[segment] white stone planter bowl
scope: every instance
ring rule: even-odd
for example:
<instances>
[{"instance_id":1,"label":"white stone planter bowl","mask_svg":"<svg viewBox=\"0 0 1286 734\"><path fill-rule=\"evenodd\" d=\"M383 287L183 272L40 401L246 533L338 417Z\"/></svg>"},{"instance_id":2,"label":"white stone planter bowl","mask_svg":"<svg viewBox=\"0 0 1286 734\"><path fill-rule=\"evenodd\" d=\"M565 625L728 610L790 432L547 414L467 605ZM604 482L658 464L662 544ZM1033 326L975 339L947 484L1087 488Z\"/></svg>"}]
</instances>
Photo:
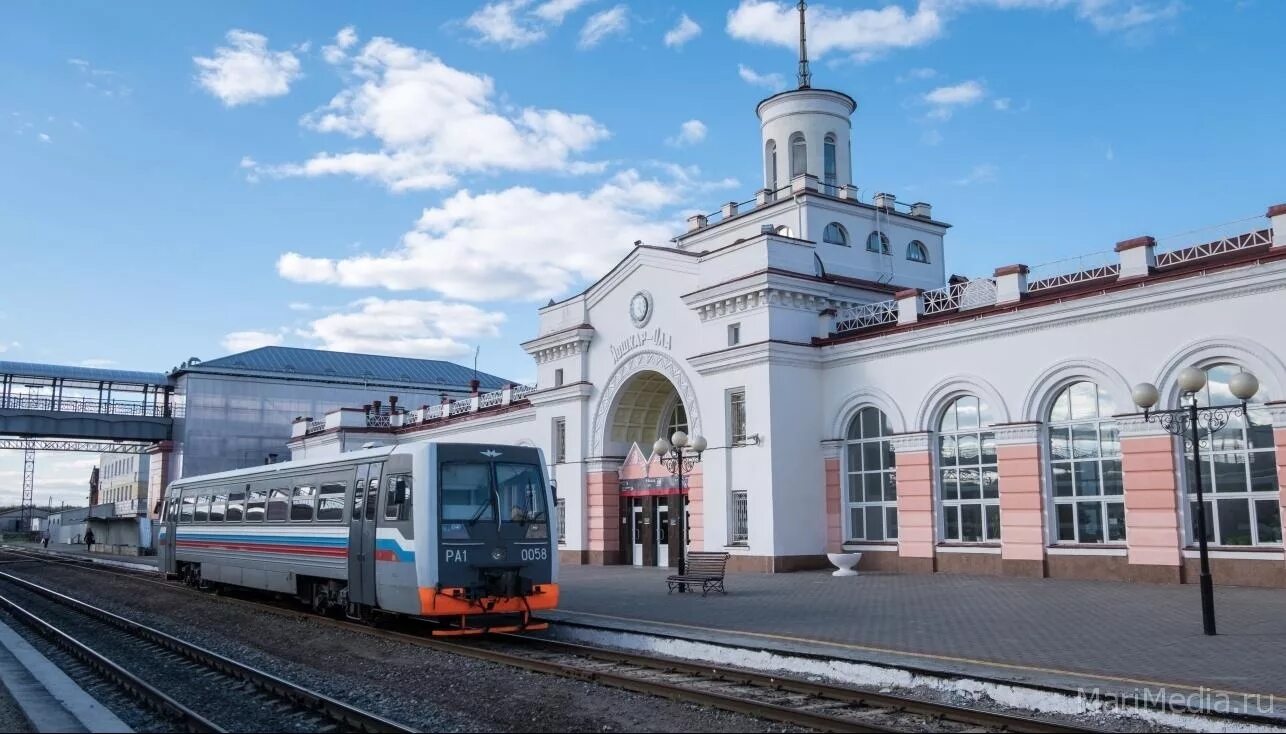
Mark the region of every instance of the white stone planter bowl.
<instances>
[{"instance_id":1,"label":"white stone planter bowl","mask_svg":"<svg viewBox=\"0 0 1286 734\"><path fill-rule=\"evenodd\" d=\"M830 562L838 568L832 574L832 576L840 577L845 576L855 576L859 573L854 569L860 560L862 554L858 552L851 553L828 553L827 556Z\"/></svg>"}]
</instances>

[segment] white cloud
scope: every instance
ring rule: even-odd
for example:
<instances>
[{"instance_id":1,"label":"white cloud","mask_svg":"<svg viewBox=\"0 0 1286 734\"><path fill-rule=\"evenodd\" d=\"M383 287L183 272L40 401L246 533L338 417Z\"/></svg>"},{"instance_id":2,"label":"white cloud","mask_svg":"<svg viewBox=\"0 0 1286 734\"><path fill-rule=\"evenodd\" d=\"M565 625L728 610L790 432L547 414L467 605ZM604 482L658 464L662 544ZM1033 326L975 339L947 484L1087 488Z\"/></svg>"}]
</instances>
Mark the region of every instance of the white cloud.
<instances>
[{"instance_id":1,"label":"white cloud","mask_svg":"<svg viewBox=\"0 0 1286 734\"><path fill-rule=\"evenodd\" d=\"M907 72L896 77L896 81L900 83L915 80L924 80L931 79L937 76L937 72L935 69L926 67L912 68Z\"/></svg>"},{"instance_id":2,"label":"white cloud","mask_svg":"<svg viewBox=\"0 0 1286 734\"><path fill-rule=\"evenodd\" d=\"M548 0L535 8L531 13L540 19L555 25L560 25L569 13L570 14L593 0Z\"/></svg>"},{"instance_id":3,"label":"white cloud","mask_svg":"<svg viewBox=\"0 0 1286 734\"><path fill-rule=\"evenodd\" d=\"M97 368L108 367L117 364L115 360L103 358L91 358L80 361L79 365L84 367Z\"/></svg>"},{"instance_id":4,"label":"white cloud","mask_svg":"<svg viewBox=\"0 0 1286 734\"><path fill-rule=\"evenodd\" d=\"M998 169L996 165L989 163L985 163L974 166L969 173L964 177L954 181L955 184L961 186L967 186L980 183L990 183L996 180Z\"/></svg>"},{"instance_id":5,"label":"white cloud","mask_svg":"<svg viewBox=\"0 0 1286 734\"><path fill-rule=\"evenodd\" d=\"M471 351L469 345L458 340L495 337L506 317L503 313L484 311L472 305L439 301L405 300L385 300L377 298L365 298L354 303L358 310L329 315L312 322L310 329L305 335L321 342L322 349L366 353L378 353L421 358L445 358L463 356Z\"/></svg>"},{"instance_id":6,"label":"white cloud","mask_svg":"<svg viewBox=\"0 0 1286 734\"><path fill-rule=\"evenodd\" d=\"M260 34L237 29L227 31L226 38L229 45L216 48L213 58L194 57L193 61L200 70L197 78L202 87L230 107L287 94L291 83L301 76L300 63L297 57L289 51L270 51L267 46L267 38Z\"/></svg>"},{"instance_id":7,"label":"white cloud","mask_svg":"<svg viewBox=\"0 0 1286 734\"><path fill-rule=\"evenodd\" d=\"M693 119L685 122L681 124L677 135L666 140L666 144L677 147L696 144L703 141L707 134L707 128L705 124L699 120Z\"/></svg>"},{"instance_id":8,"label":"white cloud","mask_svg":"<svg viewBox=\"0 0 1286 734\"><path fill-rule=\"evenodd\" d=\"M578 45L580 49L589 49L596 46L609 36L623 34L629 30L629 20L628 7L622 3L610 9L592 15L581 29Z\"/></svg>"},{"instance_id":9,"label":"white cloud","mask_svg":"<svg viewBox=\"0 0 1286 734\"><path fill-rule=\"evenodd\" d=\"M911 14L897 4L878 9L839 10L828 6L811 6L808 15L808 44L811 56L820 58L832 52L846 53L858 60L867 60L889 49L915 47L934 40L942 34L944 20L932 1L922 0ZM726 28L729 35L740 40L779 46L793 50L798 48L798 15L793 3L780 3L773 0L742 0L736 9L729 13Z\"/></svg>"},{"instance_id":10,"label":"white cloud","mask_svg":"<svg viewBox=\"0 0 1286 734\"><path fill-rule=\"evenodd\" d=\"M230 353L237 353L251 350L267 346L275 346L281 344L283 340L283 334L254 330L234 332L225 335L221 343L222 347Z\"/></svg>"},{"instance_id":11,"label":"white cloud","mask_svg":"<svg viewBox=\"0 0 1286 734\"><path fill-rule=\"evenodd\" d=\"M448 187L454 183L459 172L529 171L546 170L579 173L601 170L601 165L572 159L609 135L607 129L587 115L531 107L500 111L492 78L455 69L426 51L400 45L387 38L374 38L348 61L349 84L326 105L303 117L302 125L321 132L339 133L353 139L374 138L381 144L375 151L322 152L301 163L245 166L253 175L298 176L348 175L376 180L394 191Z\"/></svg>"},{"instance_id":12,"label":"white cloud","mask_svg":"<svg viewBox=\"0 0 1286 734\"><path fill-rule=\"evenodd\" d=\"M921 137L921 142L928 146L938 146L943 140L943 136L937 129L929 129Z\"/></svg>"},{"instance_id":13,"label":"white cloud","mask_svg":"<svg viewBox=\"0 0 1286 734\"><path fill-rule=\"evenodd\" d=\"M310 311L314 308L311 304L304 302L292 302L288 304L288 308L293 311Z\"/></svg>"},{"instance_id":14,"label":"white cloud","mask_svg":"<svg viewBox=\"0 0 1286 734\"><path fill-rule=\"evenodd\" d=\"M88 497L88 479L92 470L99 463L96 455L82 453L50 452L36 452L36 466L34 492L35 505L43 507L51 504L56 508L65 503L71 506L86 506ZM21 500L22 472L22 453L15 451L0 452L0 505L18 504Z\"/></svg>"},{"instance_id":15,"label":"white cloud","mask_svg":"<svg viewBox=\"0 0 1286 734\"><path fill-rule=\"evenodd\" d=\"M664 34L664 44L668 47L681 47L698 36L702 30L700 26L684 13L675 26Z\"/></svg>"},{"instance_id":16,"label":"white cloud","mask_svg":"<svg viewBox=\"0 0 1286 734\"><path fill-rule=\"evenodd\" d=\"M993 108L999 111L1009 111L1012 105L1010 98L999 98L994 100L993 101Z\"/></svg>"},{"instance_id":17,"label":"white cloud","mask_svg":"<svg viewBox=\"0 0 1286 734\"><path fill-rule=\"evenodd\" d=\"M349 25L337 32L334 44L324 46L322 50L323 57L327 63L334 64L342 63L347 55L347 50L359 41L355 26Z\"/></svg>"},{"instance_id":18,"label":"white cloud","mask_svg":"<svg viewBox=\"0 0 1286 734\"><path fill-rule=\"evenodd\" d=\"M635 170L621 172L592 192L544 192L522 186L477 195L463 189L436 206L425 210L413 229L404 235L397 249L336 259L311 257L295 252L284 253L277 262L278 273L288 280L356 287L378 287L396 291L433 290L452 300L473 301L520 300L541 301L565 295L579 281L600 277L626 253L636 239L656 245L666 243L678 225L660 213L706 189L735 185L735 181L701 182L697 171L667 164L665 180L643 177Z\"/></svg>"},{"instance_id":19,"label":"white cloud","mask_svg":"<svg viewBox=\"0 0 1286 734\"><path fill-rule=\"evenodd\" d=\"M761 86L774 91L779 91L785 87L785 81L783 76L778 73L761 74L743 64L738 64L738 74L743 81L755 86Z\"/></svg>"},{"instance_id":20,"label":"white cloud","mask_svg":"<svg viewBox=\"0 0 1286 734\"><path fill-rule=\"evenodd\" d=\"M561 25L567 16L592 0L548 0L533 7L531 0L501 0L487 4L464 20L464 25L475 32L477 42L509 49L521 48L545 39L549 28Z\"/></svg>"},{"instance_id":21,"label":"white cloud","mask_svg":"<svg viewBox=\"0 0 1286 734\"><path fill-rule=\"evenodd\" d=\"M85 83L86 87L108 97L121 97L128 96L132 90L124 84L118 73L114 71L94 66L91 62L78 58L70 58L67 62L79 71L86 79Z\"/></svg>"},{"instance_id":22,"label":"white cloud","mask_svg":"<svg viewBox=\"0 0 1286 734\"><path fill-rule=\"evenodd\" d=\"M983 85L974 79L954 85L938 87L925 94L922 101L931 106L930 118L942 120L949 119L956 109L973 105L986 96L986 91Z\"/></svg>"},{"instance_id":23,"label":"white cloud","mask_svg":"<svg viewBox=\"0 0 1286 734\"><path fill-rule=\"evenodd\" d=\"M943 36L947 25L956 15L977 8L1000 10L1071 10L1078 19L1091 23L1099 32L1134 32L1176 18L1183 8L1181 0L918 0L911 11L893 3L879 9L839 9L824 5L811 5L808 14L809 51L817 59L833 52L848 54L856 61L867 61L890 50L918 47L932 42ZM795 3L773 0L742 0L728 16L727 31L735 39L778 46L793 50L798 47L798 18Z\"/></svg>"},{"instance_id":24,"label":"white cloud","mask_svg":"<svg viewBox=\"0 0 1286 734\"><path fill-rule=\"evenodd\" d=\"M47 134L42 132L38 134L39 140L44 143L51 143L51 137Z\"/></svg>"}]
</instances>

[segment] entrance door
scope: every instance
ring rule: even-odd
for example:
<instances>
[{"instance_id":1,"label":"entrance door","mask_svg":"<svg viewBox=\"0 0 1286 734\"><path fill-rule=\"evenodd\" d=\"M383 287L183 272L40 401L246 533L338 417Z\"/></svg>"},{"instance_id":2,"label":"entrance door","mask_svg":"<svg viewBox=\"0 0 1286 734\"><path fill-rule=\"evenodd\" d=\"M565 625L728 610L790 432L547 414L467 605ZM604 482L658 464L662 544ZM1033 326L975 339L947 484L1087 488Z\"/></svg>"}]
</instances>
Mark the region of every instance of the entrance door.
<instances>
[{"instance_id":1,"label":"entrance door","mask_svg":"<svg viewBox=\"0 0 1286 734\"><path fill-rule=\"evenodd\" d=\"M670 565L669 552L669 537L668 504L661 500L656 506L655 536L656 548L656 558L655 565L659 567L665 567Z\"/></svg>"},{"instance_id":2,"label":"entrance door","mask_svg":"<svg viewBox=\"0 0 1286 734\"><path fill-rule=\"evenodd\" d=\"M167 497L162 505L164 515L160 532L158 553L163 565L161 570L165 573L177 573L177 566L175 557L176 549L177 519L179 502L178 497Z\"/></svg>"},{"instance_id":3,"label":"entrance door","mask_svg":"<svg viewBox=\"0 0 1286 734\"><path fill-rule=\"evenodd\" d=\"M356 467L352 508L350 519L348 584L349 602L371 606L375 605L375 550L376 522L380 481L381 464L367 464Z\"/></svg>"},{"instance_id":4,"label":"entrance door","mask_svg":"<svg viewBox=\"0 0 1286 734\"><path fill-rule=\"evenodd\" d=\"M631 537L633 546L632 559L633 565L640 566L644 565L643 550L647 527L644 523L644 515L641 500L631 500Z\"/></svg>"}]
</instances>

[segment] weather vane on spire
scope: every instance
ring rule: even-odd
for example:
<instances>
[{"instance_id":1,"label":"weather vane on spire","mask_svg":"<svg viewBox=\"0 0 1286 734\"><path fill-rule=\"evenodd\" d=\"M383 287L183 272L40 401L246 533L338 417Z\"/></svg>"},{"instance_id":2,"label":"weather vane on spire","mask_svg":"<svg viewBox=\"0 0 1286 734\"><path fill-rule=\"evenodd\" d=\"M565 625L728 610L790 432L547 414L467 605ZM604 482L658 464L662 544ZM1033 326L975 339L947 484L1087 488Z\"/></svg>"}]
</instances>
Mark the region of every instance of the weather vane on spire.
<instances>
[{"instance_id":1,"label":"weather vane on spire","mask_svg":"<svg viewBox=\"0 0 1286 734\"><path fill-rule=\"evenodd\" d=\"M806 46L805 13L807 6L805 0L800 0L798 4L800 31L799 51L800 57L798 73L798 89L806 89L811 87L811 76L808 59Z\"/></svg>"}]
</instances>

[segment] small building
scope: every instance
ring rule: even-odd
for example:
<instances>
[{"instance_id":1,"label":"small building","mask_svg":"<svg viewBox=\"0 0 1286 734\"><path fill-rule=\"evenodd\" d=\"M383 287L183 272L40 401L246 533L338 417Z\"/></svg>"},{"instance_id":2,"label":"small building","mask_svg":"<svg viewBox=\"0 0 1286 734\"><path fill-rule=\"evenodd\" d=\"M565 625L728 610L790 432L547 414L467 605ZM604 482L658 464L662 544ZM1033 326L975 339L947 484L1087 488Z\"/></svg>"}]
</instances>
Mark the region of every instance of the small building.
<instances>
[{"instance_id":1,"label":"small building","mask_svg":"<svg viewBox=\"0 0 1286 734\"><path fill-rule=\"evenodd\" d=\"M46 516L49 514L47 509L34 507L28 511L30 520L26 527L23 526L24 511L20 506L0 511L0 533L14 533L37 532L43 530Z\"/></svg>"}]
</instances>

